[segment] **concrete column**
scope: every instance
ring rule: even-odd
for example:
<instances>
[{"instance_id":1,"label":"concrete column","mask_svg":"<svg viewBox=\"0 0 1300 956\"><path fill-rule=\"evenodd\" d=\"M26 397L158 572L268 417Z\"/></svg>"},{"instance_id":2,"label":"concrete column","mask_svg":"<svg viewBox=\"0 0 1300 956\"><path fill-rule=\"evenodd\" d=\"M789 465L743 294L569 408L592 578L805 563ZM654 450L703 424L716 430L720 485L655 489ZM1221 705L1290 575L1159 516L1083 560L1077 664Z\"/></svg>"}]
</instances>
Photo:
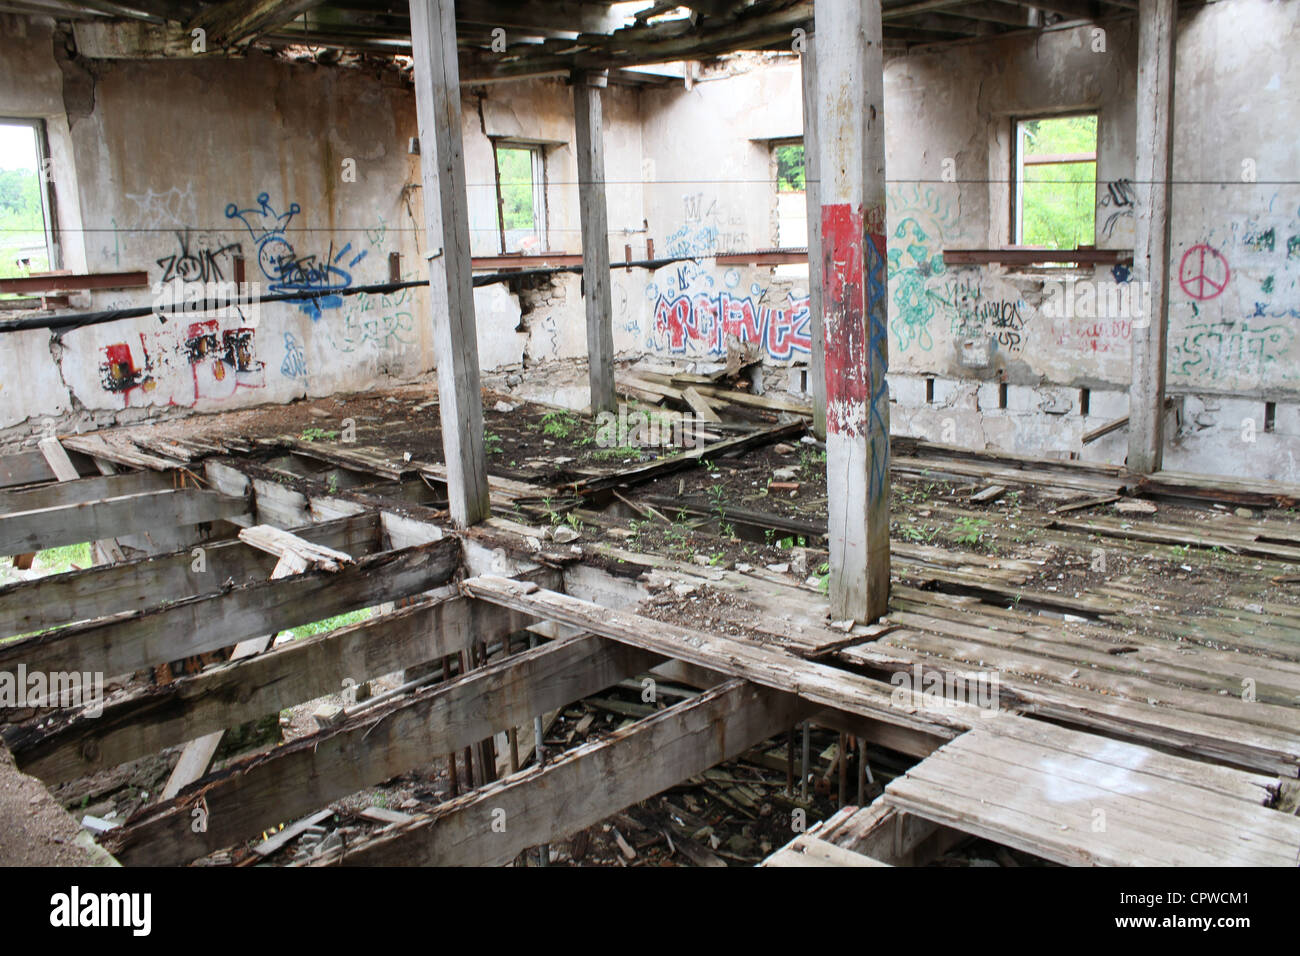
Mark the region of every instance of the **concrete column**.
<instances>
[{"instance_id":1,"label":"concrete column","mask_svg":"<svg viewBox=\"0 0 1300 956\"><path fill-rule=\"evenodd\" d=\"M490 508L483 440L483 421L472 281L466 181L463 154L454 0L409 0L419 132L430 288L442 434L451 517L458 527L465 527L488 517Z\"/></svg>"},{"instance_id":2,"label":"concrete column","mask_svg":"<svg viewBox=\"0 0 1300 956\"><path fill-rule=\"evenodd\" d=\"M812 401L814 435L821 440L826 440L826 400L825 349L822 290L819 179L820 162L817 129L817 74L814 36L809 34L801 60L805 188L807 215L807 236L809 267L809 290L811 322L811 352L809 362L809 389Z\"/></svg>"},{"instance_id":3,"label":"concrete column","mask_svg":"<svg viewBox=\"0 0 1300 956\"><path fill-rule=\"evenodd\" d=\"M1141 474L1160 470L1163 461L1170 261L1169 185L1172 159L1171 138L1173 108L1175 0L1140 0L1138 19L1137 147L1134 183L1137 203L1133 279L1139 282L1145 307L1143 319L1134 323L1132 335L1132 378L1129 396L1130 406L1128 468Z\"/></svg>"},{"instance_id":4,"label":"concrete column","mask_svg":"<svg viewBox=\"0 0 1300 956\"><path fill-rule=\"evenodd\" d=\"M886 376L888 354L887 325L885 152L883 118L882 10L880 0L818 0L816 5L817 91L825 357L831 613L835 619L873 620L886 613L889 587L889 412Z\"/></svg>"},{"instance_id":5,"label":"concrete column","mask_svg":"<svg viewBox=\"0 0 1300 956\"><path fill-rule=\"evenodd\" d=\"M583 292L586 311L591 414L616 410L607 214L605 187L603 131L600 89L607 84L606 74L575 71L572 77L575 113L575 140L578 165L580 213L583 259Z\"/></svg>"}]
</instances>

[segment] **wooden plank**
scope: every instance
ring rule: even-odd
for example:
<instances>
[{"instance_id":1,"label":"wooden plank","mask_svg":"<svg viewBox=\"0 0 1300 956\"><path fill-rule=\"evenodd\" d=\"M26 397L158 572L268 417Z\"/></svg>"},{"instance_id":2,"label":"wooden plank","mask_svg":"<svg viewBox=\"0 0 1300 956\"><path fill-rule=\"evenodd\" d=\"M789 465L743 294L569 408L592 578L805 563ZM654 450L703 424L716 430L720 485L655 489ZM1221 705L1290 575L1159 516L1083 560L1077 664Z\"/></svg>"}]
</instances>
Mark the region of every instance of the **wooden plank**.
<instances>
[{"instance_id":1,"label":"wooden plank","mask_svg":"<svg viewBox=\"0 0 1300 956\"><path fill-rule=\"evenodd\" d=\"M16 554L66 545L111 538L130 533L238 518L250 513L250 502L246 499L223 495L218 492L188 488L140 493L74 505L25 511L0 516L0 554Z\"/></svg>"},{"instance_id":2,"label":"wooden plank","mask_svg":"<svg viewBox=\"0 0 1300 956\"><path fill-rule=\"evenodd\" d=\"M826 373L823 299L822 240L820 225L820 138L818 130L816 44L816 35L807 35L805 39L806 46L800 58L803 129L808 271L811 345L809 360L809 391L811 398L814 437L822 441L826 440Z\"/></svg>"},{"instance_id":3,"label":"wooden plank","mask_svg":"<svg viewBox=\"0 0 1300 956\"><path fill-rule=\"evenodd\" d=\"M1147 314L1133 324L1127 467L1134 472L1145 475L1160 470L1163 458L1165 423L1165 391L1167 368L1167 332L1170 286L1170 182L1172 175L1171 129L1174 94L1175 0L1140 0L1138 15L1137 127L1134 187L1136 204L1144 213L1136 218L1133 278L1139 284ZM1200 283L1214 282L1212 261L1200 264ZM1227 283L1226 270L1219 280Z\"/></svg>"},{"instance_id":4,"label":"wooden plank","mask_svg":"<svg viewBox=\"0 0 1300 956\"><path fill-rule=\"evenodd\" d=\"M1295 865L1296 846L1300 846L1300 819L1144 770L1145 748L1129 748L1123 759L1100 762L1090 755L1111 753L1112 742L1097 737L1079 742L1072 752L997 734L980 728L950 743L886 786L886 803L949 826L1065 864L1120 865Z\"/></svg>"},{"instance_id":5,"label":"wooden plank","mask_svg":"<svg viewBox=\"0 0 1300 956\"><path fill-rule=\"evenodd\" d=\"M590 410L593 417L602 412L616 412L607 204L605 189L604 138L600 88L606 85L606 75L579 70L571 74L575 120L575 149L578 171L579 207L583 261L583 296L585 305L589 372Z\"/></svg>"},{"instance_id":6,"label":"wooden plank","mask_svg":"<svg viewBox=\"0 0 1300 956\"><path fill-rule=\"evenodd\" d=\"M701 460L713 460L724 455L732 455L786 438L804 431L806 425L796 422L765 429L683 452L679 454L649 462L617 473L581 480L569 486L575 494L588 495L616 487L620 488L653 480L675 471L694 466Z\"/></svg>"},{"instance_id":7,"label":"wooden plank","mask_svg":"<svg viewBox=\"0 0 1300 956\"><path fill-rule=\"evenodd\" d=\"M6 729L5 740L19 767L52 785L85 776L178 744L216 729L242 723L342 689L344 679L360 683L466 650L478 639L491 644L526 627L534 619L518 612L470 599L443 595L354 624L277 647L260 656L222 664L161 686L150 686L124 699L107 702L100 717L79 716L48 730L26 725ZM548 571L542 577L548 581L555 573Z\"/></svg>"},{"instance_id":8,"label":"wooden plank","mask_svg":"<svg viewBox=\"0 0 1300 956\"><path fill-rule=\"evenodd\" d=\"M683 398L701 419L710 422L720 422L721 418L702 394L693 386L687 386L682 391Z\"/></svg>"},{"instance_id":9,"label":"wooden plank","mask_svg":"<svg viewBox=\"0 0 1300 956\"><path fill-rule=\"evenodd\" d=\"M527 847L554 842L742 752L795 723L799 711L796 700L734 679L617 732L605 739L570 751L544 767L534 767L449 802L433 814L390 830L356 848L322 857L321 864L478 866L503 865ZM493 825L504 814L506 827Z\"/></svg>"},{"instance_id":10,"label":"wooden plank","mask_svg":"<svg viewBox=\"0 0 1300 956\"><path fill-rule=\"evenodd\" d=\"M80 625L0 645L0 668L23 661L30 670L100 672L111 677L228 646L272 630L278 631L430 590L449 581L460 565L460 544L454 537L429 544L370 556L337 574L315 571L282 581L248 584L217 595L194 598L118 620Z\"/></svg>"},{"instance_id":11,"label":"wooden plank","mask_svg":"<svg viewBox=\"0 0 1300 956\"><path fill-rule=\"evenodd\" d=\"M238 761L172 801L144 811L110 834L114 853L126 864L167 865L183 862L252 835L263 828L430 762L442 755L477 742L506 727L530 721L535 714L570 703L654 665L655 656L585 635L538 647L473 670L456 679L352 718L337 728L296 740L265 754ZM208 831L195 834L190 827L191 807L199 801L208 809Z\"/></svg>"},{"instance_id":12,"label":"wooden plank","mask_svg":"<svg viewBox=\"0 0 1300 956\"><path fill-rule=\"evenodd\" d=\"M462 139L461 106L454 0L409 0L410 22L421 158L426 245L429 252L430 294L434 351L437 361L439 409L451 517L458 528L475 524L491 514L483 440L483 418L472 280L468 209Z\"/></svg>"},{"instance_id":13,"label":"wooden plank","mask_svg":"<svg viewBox=\"0 0 1300 956\"><path fill-rule=\"evenodd\" d=\"M1125 415L1084 433L1081 437L1081 444L1088 445L1104 436L1127 426L1129 422L1129 416Z\"/></svg>"},{"instance_id":14,"label":"wooden plank","mask_svg":"<svg viewBox=\"0 0 1300 956\"><path fill-rule=\"evenodd\" d=\"M890 575L889 534L889 403L886 377L888 362L888 309L885 251L886 201L883 108L882 10L880 0L827 0L816 5L817 83L822 254L827 404L827 483L829 522L831 615L836 620L874 621L887 612Z\"/></svg>"},{"instance_id":15,"label":"wooden plank","mask_svg":"<svg viewBox=\"0 0 1300 956\"><path fill-rule=\"evenodd\" d=\"M286 827L253 848L253 852L264 858L269 856L313 826L321 823L333 815L333 810L325 809L309 815Z\"/></svg>"},{"instance_id":16,"label":"wooden plank","mask_svg":"<svg viewBox=\"0 0 1300 956\"><path fill-rule=\"evenodd\" d=\"M205 773L224 735L224 729L218 729L187 742L158 798L164 800L172 798L182 789ZM281 544L277 564L270 577L273 582L305 571L310 565L301 552L312 545L295 539ZM272 633L240 641L235 647L230 659L236 661L256 656L267 649L276 635ZM314 565L319 570L338 571L341 563L328 558ZM253 529L246 529L240 532L240 540L247 542L246 533L262 531L261 541L267 539L266 526L258 526ZM291 534L280 532L285 538L294 539ZM353 563L350 556L342 555L348 563Z\"/></svg>"},{"instance_id":17,"label":"wooden plank","mask_svg":"<svg viewBox=\"0 0 1300 956\"><path fill-rule=\"evenodd\" d=\"M0 456L0 489L52 481L55 477L44 457L39 451L26 451Z\"/></svg>"},{"instance_id":18,"label":"wooden plank","mask_svg":"<svg viewBox=\"0 0 1300 956\"><path fill-rule=\"evenodd\" d=\"M58 487L79 483L79 472L67 453L56 437L48 437L38 443L39 449L54 472L59 483ZM121 563L125 558L121 547L115 538L107 538L93 542L91 548L92 558L96 564ZM61 503L80 503L74 498L69 502L38 503L38 499L27 498L25 508L20 506L14 511L56 506ZM115 467L106 462L96 462L103 475L107 476L115 473ZM44 497L48 500L58 497L47 493ZM125 491L120 493L132 493L128 484ZM164 482L156 487L167 487ZM149 490L147 485L139 490ZM80 499L86 501L94 499Z\"/></svg>"},{"instance_id":19,"label":"wooden plank","mask_svg":"<svg viewBox=\"0 0 1300 956\"><path fill-rule=\"evenodd\" d=\"M869 867L890 865L871 857L860 854L806 833L798 836L761 863L761 867Z\"/></svg>"},{"instance_id":20,"label":"wooden plank","mask_svg":"<svg viewBox=\"0 0 1300 956\"><path fill-rule=\"evenodd\" d=\"M175 483L170 475L153 471L138 471L81 478L74 470L74 479L60 478L57 482L26 489L0 491L0 515L46 508L62 507L126 495L172 489Z\"/></svg>"},{"instance_id":21,"label":"wooden plank","mask_svg":"<svg viewBox=\"0 0 1300 956\"><path fill-rule=\"evenodd\" d=\"M200 553L188 549L93 569L73 571L0 587L0 638L128 612L142 611L159 603L216 592L230 585L238 586L268 577L276 561L234 540L204 545ZM370 513L295 529L297 534L328 547L337 547L359 555L379 550L378 516Z\"/></svg>"},{"instance_id":22,"label":"wooden plank","mask_svg":"<svg viewBox=\"0 0 1300 956\"><path fill-rule=\"evenodd\" d=\"M802 659L784 651L766 648L744 641L665 623L503 578L480 576L461 583L466 593L550 620L587 630L600 635L779 690L796 693L805 700L827 707L938 735L951 736L980 720L974 708L959 704L939 710L928 708L922 694L910 695L906 704L894 703L894 687L834 667Z\"/></svg>"}]
</instances>

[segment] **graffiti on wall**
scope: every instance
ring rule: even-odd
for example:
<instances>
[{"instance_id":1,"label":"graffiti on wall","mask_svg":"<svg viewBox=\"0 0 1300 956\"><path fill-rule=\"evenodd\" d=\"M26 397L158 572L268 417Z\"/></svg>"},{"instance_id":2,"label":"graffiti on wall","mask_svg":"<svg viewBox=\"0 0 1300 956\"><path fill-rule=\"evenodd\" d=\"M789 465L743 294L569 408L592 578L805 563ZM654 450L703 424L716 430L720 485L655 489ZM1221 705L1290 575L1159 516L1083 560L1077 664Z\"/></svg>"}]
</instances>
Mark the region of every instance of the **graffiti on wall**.
<instances>
[{"instance_id":1,"label":"graffiti on wall","mask_svg":"<svg viewBox=\"0 0 1300 956\"><path fill-rule=\"evenodd\" d=\"M914 345L924 351L930 351L935 343L929 326L941 301L935 294L935 285L946 271L942 253L945 242L954 238L957 226L956 214L951 205L936 189L915 185L889 192L889 218L897 224L888 234L888 274L892 303L889 327L894 335L898 351L903 354Z\"/></svg>"},{"instance_id":2,"label":"graffiti on wall","mask_svg":"<svg viewBox=\"0 0 1300 956\"><path fill-rule=\"evenodd\" d=\"M255 329L239 326L222 329L217 319L207 319L159 332L138 334L138 352L126 341L109 344L101 350L100 379L104 390L121 398L124 407L157 404L191 407L203 400L219 401L231 398L239 389L264 387L264 363L257 358Z\"/></svg>"},{"instance_id":3,"label":"graffiti on wall","mask_svg":"<svg viewBox=\"0 0 1300 956\"><path fill-rule=\"evenodd\" d=\"M1022 352L1027 336L1025 328L1028 306L1018 295L1014 298L1001 294L995 289L986 289L975 272L945 279L938 290L930 293L935 302L941 304L949 314L951 336L958 341L981 340L988 339L994 348L1016 353Z\"/></svg>"},{"instance_id":4,"label":"graffiti on wall","mask_svg":"<svg viewBox=\"0 0 1300 956\"><path fill-rule=\"evenodd\" d=\"M298 203L291 203L281 214L270 204L269 193L258 194L255 207L241 208L234 201L226 206L226 219L241 221L254 241L259 269L267 280L269 294L303 293L304 299L291 301L315 321L321 318L322 310L340 307L344 301L341 292L352 286L351 270L368 255L368 250L353 251L351 241L336 251L332 239L325 254L300 254L288 237L288 225L302 210Z\"/></svg>"},{"instance_id":5,"label":"graffiti on wall","mask_svg":"<svg viewBox=\"0 0 1300 956\"><path fill-rule=\"evenodd\" d=\"M1239 326L1235 323L1217 323L1193 324L1182 329L1170 344L1170 367L1173 374L1179 376L1194 376L1206 379L1220 379L1231 376L1258 376L1278 365L1295 335L1294 329L1283 325L1253 326L1244 320Z\"/></svg>"},{"instance_id":6,"label":"graffiti on wall","mask_svg":"<svg viewBox=\"0 0 1300 956\"><path fill-rule=\"evenodd\" d=\"M354 353L362 350L391 351L416 342L414 311L414 291L405 287L392 293L380 294L359 293L350 297L340 326L331 330L331 342L342 353Z\"/></svg>"},{"instance_id":7,"label":"graffiti on wall","mask_svg":"<svg viewBox=\"0 0 1300 956\"><path fill-rule=\"evenodd\" d=\"M1106 217L1101 226L1102 235L1108 239L1112 238L1117 224L1122 220L1133 221L1137 202L1136 193L1132 181L1125 177L1106 184L1106 189L1098 201L1098 206L1106 212Z\"/></svg>"},{"instance_id":8,"label":"graffiti on wall","mask_svg":"<svg viewBox=\"0 0 1300 956\"><path fill-rule=\"evenodd\" d=\"M1179 265L1178 280L1183 291L1191 298L1197 301L1206 301L1216 298L1223 292L1231 277L1231 270L1226 259L1219 251L1201 242L1189 248L1183 255Z\"/></svg>"},{"instance_id":9,"label":"graffiti on wall","mask_svg":"<svg viewBox=\"0 0 1300 956\"><path fill-rule=\"evenodd\" d=\"M784 305L763 305L764 290L752 285L749 296L724 290L657 296L652 319L652 346L678 354L690 353L719 356L726 353L728 341L733 339L742 344L759 344L770 358L786 361L798 354L809 354L811 349L811 315L808 296L789 294Z\"/></svg>"},{"instance_id":10,"label":"graffiti on wall","mask_svg":"<svg viewBox=\"0 0 1300 956\"><path fill-rule=\"evenodd\" d=\"M162 270L161 283L168 284L175 282L205 284L225 281L226 277L222 264L229 266L233 261L233 257L242 253L240 242L224 243L204 235L195 240L188 230L176 231L177 251L155 260Z\"/></svg>"}]
</instances>

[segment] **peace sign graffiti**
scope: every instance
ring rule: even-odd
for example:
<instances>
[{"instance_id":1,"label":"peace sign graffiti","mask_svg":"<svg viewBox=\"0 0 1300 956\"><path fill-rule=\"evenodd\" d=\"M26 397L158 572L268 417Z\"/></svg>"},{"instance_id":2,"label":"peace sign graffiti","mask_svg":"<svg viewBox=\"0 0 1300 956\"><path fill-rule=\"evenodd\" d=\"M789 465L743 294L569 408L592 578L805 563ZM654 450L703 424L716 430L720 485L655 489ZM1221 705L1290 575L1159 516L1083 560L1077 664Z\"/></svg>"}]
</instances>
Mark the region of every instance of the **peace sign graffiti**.
<instances>
[{"instance_id":1,"label":"peace sign graffiti","mask_svg":"<svg viewBox=\"0 0 1300 956\"><path fill-rule=\"evenodd\" d=\"M1203 301L1215 298L1222 293L1230 278L1230 270L1226 259L1216 250L1205 244L1199 244L1187 249L1180 263L1179 281L1182 288L1187 295L1196 300Z\"/></svg>"}]
</instances>

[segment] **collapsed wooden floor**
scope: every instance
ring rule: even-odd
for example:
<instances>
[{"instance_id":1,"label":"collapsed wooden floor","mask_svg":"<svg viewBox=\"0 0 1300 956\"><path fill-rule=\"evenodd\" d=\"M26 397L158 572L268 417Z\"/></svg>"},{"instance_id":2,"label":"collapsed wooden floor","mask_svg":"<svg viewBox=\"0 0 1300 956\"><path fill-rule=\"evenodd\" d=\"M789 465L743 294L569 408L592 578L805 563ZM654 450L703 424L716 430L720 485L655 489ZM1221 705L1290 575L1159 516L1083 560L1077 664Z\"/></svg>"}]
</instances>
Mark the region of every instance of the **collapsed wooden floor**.
<instances>
[{"instance_id":1,"label":"collapsed wooden floor","mask_svg":"<svg viewBox=\"0 0 1300 956\"><path fill-rule=\"evenodd\" d=\"M587 424L552 409L517 407L490 414L493 520L464 533L449 532L436 439L414 425L436 397L412 389L349 401L356 440L338 428L336 407L210 417L64 439L62 448L0 459L0 555L93 540L105 564L0 588L0 671L110 674L102 716L41 707L6 709L5 742L19 767L54 788L184 744L173 786L101 840L125 864L187 863L226 849L233 863L261 861L259 838L365 788L470 749L484 767L497 733L516 744L546 714L644 674L699 690L540 762L514 759L504 773L412 814L393 814L358 840L313 856L311 863L498 864L587 827L808 721L917 762L870 807L844 809L769 861L900 863L969 834L1058 863L1296 863L1300 820L1269 807L1300 768L1300 601L1296 596L1300 488L1166 475L1141 480L1115 468L983 454L900 440L894 454L894 586L888 619L867 627L828 621L818 571L825 558L816 455L798 422L719 422L708 447L652 460L594 454ZM405 679L392 693L351 705L318 732L205 773L223 731L400 671ZM272 647L276 633L369 607L366 620ZM961 689L982 681L997 693L981 710Z\"/></svg>"}]
</instances>

